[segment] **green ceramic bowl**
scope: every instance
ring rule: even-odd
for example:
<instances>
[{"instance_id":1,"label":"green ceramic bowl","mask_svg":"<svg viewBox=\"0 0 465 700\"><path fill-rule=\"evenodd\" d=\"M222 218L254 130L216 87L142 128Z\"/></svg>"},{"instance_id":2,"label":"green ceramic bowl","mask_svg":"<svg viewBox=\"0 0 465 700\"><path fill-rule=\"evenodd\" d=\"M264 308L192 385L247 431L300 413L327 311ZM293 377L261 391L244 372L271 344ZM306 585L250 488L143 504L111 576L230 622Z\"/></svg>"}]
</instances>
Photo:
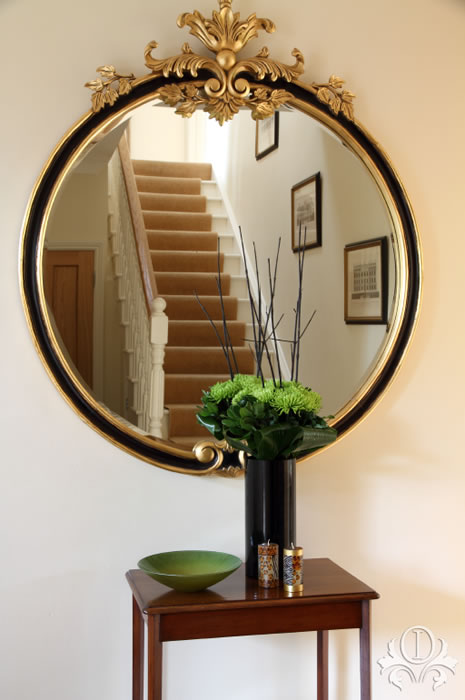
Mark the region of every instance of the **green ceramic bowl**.
<instances>
[{"instance_id":1,"label":"green ceramic bowl","mask_svg":"<svg viewBox=\"0 0 465 700\"><path fill-rule=\"evenodd\" d=\"M184 550L155 554L141 559L138 563L139 568L153 578L163 584L178 591L191 592L203 590L219 582L234 572L242 563L240 559L233 555L220 552L200 550Z\"/></svg>"}]
</instances>

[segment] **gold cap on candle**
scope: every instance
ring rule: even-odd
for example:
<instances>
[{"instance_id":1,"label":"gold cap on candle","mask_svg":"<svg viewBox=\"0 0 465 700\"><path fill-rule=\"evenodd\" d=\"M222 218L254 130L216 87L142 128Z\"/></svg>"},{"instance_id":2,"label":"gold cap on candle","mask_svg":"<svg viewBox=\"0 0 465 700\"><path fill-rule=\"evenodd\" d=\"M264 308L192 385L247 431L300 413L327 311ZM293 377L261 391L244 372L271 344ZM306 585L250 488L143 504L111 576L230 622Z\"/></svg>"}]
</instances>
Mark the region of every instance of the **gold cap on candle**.
<instances>
[{"instance_id":1,"label":"gold cap on candle","mask_svg":"<svg viewBox=\"0 0 465 700\"><path fill-rule=\"evenodd\" d=\"M283 548L283 555L288 556L303 556L303 548L299 546L296 546L292 548Z\"/></svg>"}]
</instances>

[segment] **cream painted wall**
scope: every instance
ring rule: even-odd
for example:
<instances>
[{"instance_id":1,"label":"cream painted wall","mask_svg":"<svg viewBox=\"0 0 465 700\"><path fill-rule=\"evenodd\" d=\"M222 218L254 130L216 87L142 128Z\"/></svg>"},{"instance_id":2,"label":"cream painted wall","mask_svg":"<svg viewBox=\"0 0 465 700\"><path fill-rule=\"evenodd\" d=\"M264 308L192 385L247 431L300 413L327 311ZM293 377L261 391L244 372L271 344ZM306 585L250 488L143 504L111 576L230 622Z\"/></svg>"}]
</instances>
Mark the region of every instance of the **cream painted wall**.
<instances>
[{"instance_id":1,"label":"cream painted wall","mask_svg":"<svg viewBox=\"0 0 465 700\"><path fill-rule=\"evenodd\" d=\"M150 160L167 160L184 161L186 156L185 149L185 142L186 122L175 115L173 110L167 108L162 104L156 107L151 104L145 105L137 110L131 118L130 127L130 141L131 157L135 159Z\"/></svg>"},{"instance_id":2,"label":"cream painted wall","mask_svg":"<svg viewBox=\"0 0 465 700\"><path fill-rule=\"evenodd\" d=\"M278 24L279 34L265 39L273 54L286 61L295 45L306 54L308 80L325 80L331 73L342 74L357 95L356 114L383 145L398 168L415 209L424 246L425 288L421 319L408 356L385 398L356 430L331 449L298 467L298 528L307 556L329 556L379 590L382 598L373 605L374 699L408 698L462 700L465 693L465 569L463 549L465 479L462 440L464 426L463 297L465 291L463 217L465 5L459 0L371 0L311 2L267 0L236 0L236 10L271 17ZM57 139L89 106L89 95L81 85L94 77L94 68L110 61L122 71L144 72L143 51L148 40L160 41L159 56L174 55L188 36L175 27L176 14L193 8L178 0L167 3L83 0L75 15L70 3L45 0L39 6L25 0L6 0L1 7L3 65L10 66L5 86L0 170L2 189L2 250L0 283L3 302L2 384L4 388L1 512L2 519L0 620L1 696L10 700L122 700L130 697L130 596L122 574L144 554L164 549L201 546L243 554L243 484L215 478L204 479L174 475L139 462L102 439L69 409L50 381L34 349L22 311L16 271L22 218L32 186ZM313 678L312 640L304 635L168 645L166 656L166 700L266 699L309 698L305 684ZM413 624L425 625L447 640L450 654L459 660L456 675L434 694L429 685L408 687L401 696L379 673L375 661L386 653L388 641ZM333 675L332 700L356 699L356 634L335 636ZM212 4L202 1L194 6L208 13ZM268 669L263 686L256 671Z\"/></svg>"}]
</instances>

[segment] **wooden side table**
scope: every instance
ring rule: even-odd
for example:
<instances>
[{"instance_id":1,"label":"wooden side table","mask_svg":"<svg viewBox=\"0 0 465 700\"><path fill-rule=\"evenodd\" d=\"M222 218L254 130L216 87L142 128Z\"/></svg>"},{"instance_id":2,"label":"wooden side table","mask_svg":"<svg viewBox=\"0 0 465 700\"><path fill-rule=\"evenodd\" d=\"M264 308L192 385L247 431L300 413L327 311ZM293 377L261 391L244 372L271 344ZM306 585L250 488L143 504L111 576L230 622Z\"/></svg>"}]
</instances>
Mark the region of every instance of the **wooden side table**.
<instances>
[{"instance_id":1,"label":"wooden side table","mask_svg":"<svg viewBox=\"0 0 465 700\"><path fill-rule=\"evenodd\" d=\"M370 645L370 600L380 597L376 592L330 560L321 558L304 560L304 592L290 596L282 589L263 589L258 586L258 582L245 576L245 566L241 567L227 579L207 590L196 593L178 593L163 586L138 569L130 571L126 575L133 594L133 700L143 700L144 674L144 618L148 628L148 700L162 700L162 652L163 642L235 636L317 631L317 700L328 700L328 630L360 628L360 656L361 700L371 700Z\"/></svg>"}]
</instances>

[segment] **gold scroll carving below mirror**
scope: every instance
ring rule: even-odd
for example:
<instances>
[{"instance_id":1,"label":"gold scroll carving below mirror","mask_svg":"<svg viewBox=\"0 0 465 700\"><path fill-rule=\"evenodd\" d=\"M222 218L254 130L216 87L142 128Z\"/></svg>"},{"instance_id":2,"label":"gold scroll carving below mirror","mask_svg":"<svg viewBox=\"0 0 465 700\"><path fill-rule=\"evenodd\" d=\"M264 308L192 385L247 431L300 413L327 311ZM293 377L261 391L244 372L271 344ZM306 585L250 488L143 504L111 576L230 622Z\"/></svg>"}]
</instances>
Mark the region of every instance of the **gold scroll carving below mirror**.
<instances>
[{"instance_id":1,"label":"gold scroll carving below mirror","mask_svg":"<svg viewBox=\"0 0 465 700\"><path fill-rule=\"evenodd\" d=\"M415 225L402 185L376 142L354 121L353 96L334 75L325 83L302 83L303 56L296 48L294 66L274 61L264 47L254 57L241 60L237 53L262 30L274 32L274 24L253 14L243 21L231 8L231 2L222 2L209 21L198 12L182 14L178 20L215 55L203 57L184 44L179 55L166 59L155 58L156 42L151 42L144 51L149 74L139 78L108 65L99 68L100 78L86 84L92 91L92 110L60 142L33 194L23 236L23 292L28 319L40 352L64 396L89 423L116 444L156 465L183 472L207 473L222 466L234 471L239 465L238 456L208 439L193 453L192 446L198 439L194 410L203 389L226 373L220 349L193 295L211 297L216 284L218 246L242 372L254 372L248 345L251 340L238 236L241 224L247 256L253 261L253 242L258 250L258 269L262 280L267 278L267 257L273 258L281 235L277 298L284 316L279 326L283 367L289 364L288 346L296 297L296 258L291 239L292 202L308 181L321 183L321 237L305 254L303 317L315 315L302 343L300 380L323 395L324 408L341 436L371 408L396 371L414 328L420 292L420 255ZM344 318L344 251L350 244L373 239L386 241L386 312L382 324L349 325ZM277 120L268 150L257 143L256 122ZM147 396L162 397L162 418L156 423L147 408ZM145 369L147 360L164 356L163 374ZM139 192L130 191L128 173L132 169ZM140 272L140 258L153 263L153 270ZM77 334L76 308L85 309ZM138 229L143 229L145 249L137 242ZM162 342L167 311L168 343ZM138 199L139 215L128 204ZM77 359L87 342L86 360ZM262 286L263 304L267 303L266 289ZM122 147L128 135L131 148ZM154 176L161 188L153 187Z\"/></svg>"}]
</instances>

